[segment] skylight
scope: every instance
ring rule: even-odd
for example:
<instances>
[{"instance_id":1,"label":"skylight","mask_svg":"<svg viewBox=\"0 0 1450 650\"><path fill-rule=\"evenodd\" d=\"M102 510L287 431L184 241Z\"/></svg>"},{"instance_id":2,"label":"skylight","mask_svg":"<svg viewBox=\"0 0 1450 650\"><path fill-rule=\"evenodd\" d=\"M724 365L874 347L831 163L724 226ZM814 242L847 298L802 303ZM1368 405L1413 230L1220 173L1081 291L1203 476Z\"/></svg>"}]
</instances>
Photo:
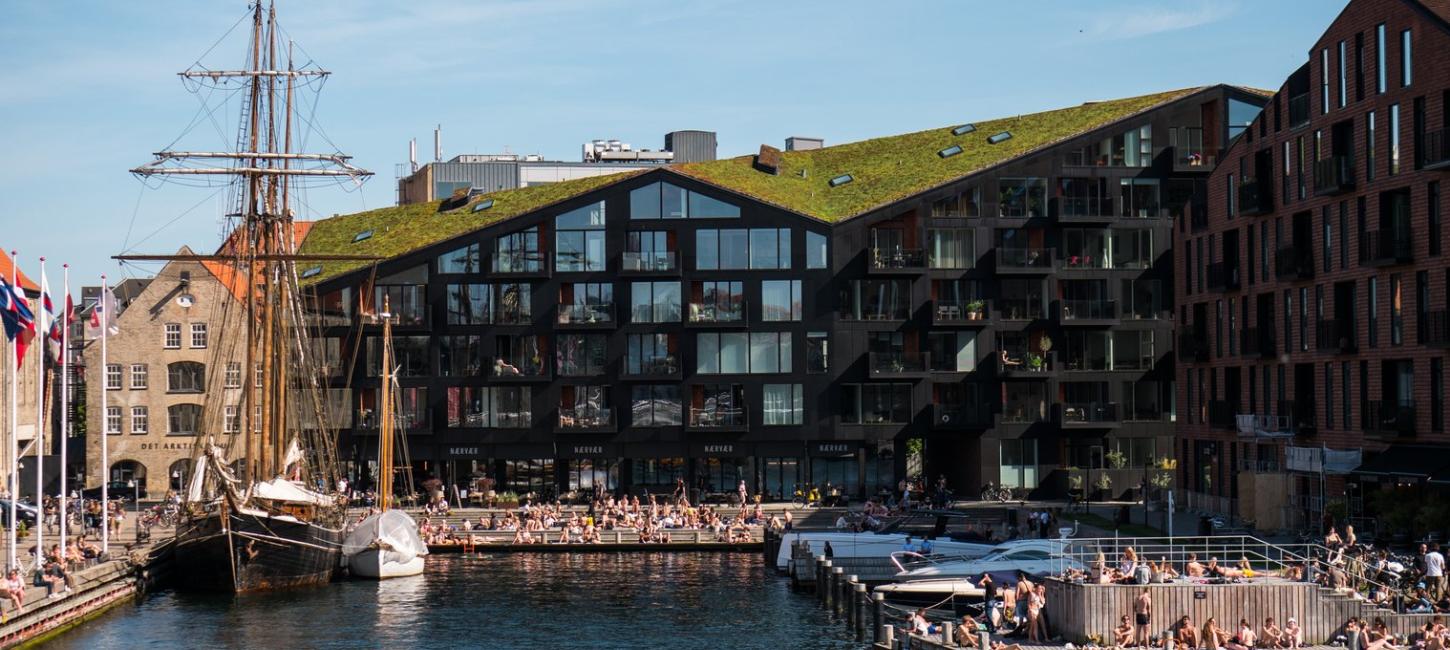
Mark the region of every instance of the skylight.
<instances>
[{"instance_id":1,"label":"skylight","mask_svg":"<svg viewBox=\"0 0 1450 650\"><path fill-rule=\"evenodd\" d=\"M852 182L855 179L849 174L843 174L829 180L828 185L833 188Z\"/></svg>"},{"instance_id":2,"label":"skylight","mask_svg":"<svg viewBox=\"0 0 1450 650\"><path fill-rule=\"evenodd\" d=\"M957 145L952 145L952 146L942 149L937 152L937 155L942 158L946 158L954 156L963 152L962 146Z\"/></svg>"},{"instance_id":3,"label":"skylight","mask_svg":"<svg viewBox=\"0 0 1450 650\"><path fill-rule=\"evenodd\" d=\"M361 242L370 238L374 235L374 230L370 229L357 233L353 239L353 243Z\"/></svg>"},{"instance_id":4,"label":"skylight","mask_svg":"<svg viewBox=\"0 0 1450 650\"><path fill-rule=\"evenodd\" d=\"M989 144L997 144L1003 142L1012 138L1010 131L1004 131L991 136L987 140Z\"/></svg>"},{"instance_id":5,"label":"skylight","mask_svg":"<svg viewBox=\"0 0 1450 650\"><path fill-rule=\"evenodd\" d=\"M975 124L968 123L954 128L951 132L954 136L964 135L975 131L976 129Z\"/></svg>"},{"instance_id":6,"label":"skylight","mask_svg":"<svg viewBox=\"0 0 1450 650\"><path fill-rule=\"evenodd\" d=\"M471 212L475 213L489 209L494 206L494 199L486 199L477 203L472 207Z\"/></svg>"},{"instance_id":7,"label":"skylight","mask_svg":"<svg viewBox=\"0 0 1450 650\"><path fill-rule=\"evenodd\" d=\"M320 266L314 266L304 270L300 276L304 279L314 277L321 274L323 268Z\"/></svg>"}]
</instances>

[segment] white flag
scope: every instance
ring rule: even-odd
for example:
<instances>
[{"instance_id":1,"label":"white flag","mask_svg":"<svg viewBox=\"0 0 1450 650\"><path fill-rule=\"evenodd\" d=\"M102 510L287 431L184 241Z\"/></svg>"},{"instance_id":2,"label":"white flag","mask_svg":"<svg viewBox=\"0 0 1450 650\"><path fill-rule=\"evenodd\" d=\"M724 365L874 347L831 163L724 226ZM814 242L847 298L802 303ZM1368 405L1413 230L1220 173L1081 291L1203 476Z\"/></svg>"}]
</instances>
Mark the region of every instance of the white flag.
<instances>
[{"instance_id":1,"label":"white flag","mask_svg":"<svg viewBox=\"0 0 1450 650\"><path fill-rule=\"evenodd\" d=\"M106 331L105 336L116 336L119 332L117 320L117 303L113 292L108 287L99 301L98 300L89 318L86 323L85 334L88 339L96 339L103 336L101 326L104 317L106 325Z\"/></svg>"}]
</instances>

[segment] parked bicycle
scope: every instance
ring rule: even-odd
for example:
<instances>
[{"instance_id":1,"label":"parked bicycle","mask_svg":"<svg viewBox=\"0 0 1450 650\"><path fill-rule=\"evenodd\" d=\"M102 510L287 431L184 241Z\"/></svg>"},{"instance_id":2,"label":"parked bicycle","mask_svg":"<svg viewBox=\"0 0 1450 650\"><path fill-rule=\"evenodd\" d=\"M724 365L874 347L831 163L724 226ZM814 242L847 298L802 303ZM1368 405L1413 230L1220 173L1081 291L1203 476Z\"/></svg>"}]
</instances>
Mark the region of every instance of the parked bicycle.
<instances>
[{"instance_id":1,"label":"parked bicycle","mask_svg":"<svg viewBox=\"0 0 1450 650\"><path fill-rule=\"evenodd\" d=\"M981 495L981 501L996 501L1000 503L1006 503L1012 500L1013 495L1012 488L1005 486L997 486L990 482L983 488Z\"/></svg>"}]
</instances>

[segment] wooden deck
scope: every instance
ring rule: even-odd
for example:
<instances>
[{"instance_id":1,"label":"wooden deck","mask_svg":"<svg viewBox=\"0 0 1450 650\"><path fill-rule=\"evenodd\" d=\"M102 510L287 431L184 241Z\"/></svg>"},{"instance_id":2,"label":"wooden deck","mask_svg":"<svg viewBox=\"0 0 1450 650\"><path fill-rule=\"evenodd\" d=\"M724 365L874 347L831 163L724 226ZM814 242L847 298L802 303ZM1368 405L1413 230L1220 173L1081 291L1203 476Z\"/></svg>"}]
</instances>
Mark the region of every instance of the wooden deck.
<instances>
[{"instance_id":1,"label":"wooden deck","mask_svg":"<svg viewBox=\"0 0 1450 650\"><path fill-rule=\"evenodd\" d=\"M1109 638L1121 615L1133 613L1133 601L1146 587L1152 599L1152 634L1161 635L1181 616L1188 615L1198 627L1213 616L1224 629L1233 630L1241 619L1247 619L1257 628L1270 616L1281 626L1292 616L1303 627L1305 644L1315 645L1328 643L1350 617L1383 618L1395 635L1408 635L1430 619L1430 615L1402 614L1372 606L1352 596L1304 582L1268 581L1237 584L1207 584L1185 583L1147 585L1089 585L1047 580L1047 607L1049 628L1053 635L1077 643L1085 643L1089 634Z\"/></svg>"}]
</instances>

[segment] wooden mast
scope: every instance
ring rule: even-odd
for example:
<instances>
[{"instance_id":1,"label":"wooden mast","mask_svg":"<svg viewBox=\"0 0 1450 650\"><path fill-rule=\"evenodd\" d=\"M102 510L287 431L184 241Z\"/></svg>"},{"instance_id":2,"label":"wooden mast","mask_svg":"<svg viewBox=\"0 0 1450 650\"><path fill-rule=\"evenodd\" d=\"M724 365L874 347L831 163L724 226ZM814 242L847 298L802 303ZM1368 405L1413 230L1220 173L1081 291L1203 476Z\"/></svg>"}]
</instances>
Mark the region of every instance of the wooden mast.
<instances>
[{"instance_id":1,"label":"wooden mast","mask_svg":"<svg viewBox=\"0 0 1450 650\"><path fill-rule=\"evenodd\" d=\"M241 433L245 442L244 461L245 484L250 485L262 474L257 466L260 456L256 443L257 424L254 420L260 402L255 377L258 362L257 353L256 300L255 282L248 278L246 332L247 352L244 373L244 397L242 419L243 429ZM261 175L249 172L242 200L241 251L241 258L249 272L255 269L251 257L255 255L257 200ZM249 99L250 117L248 148L254 154L258 149L257 133L259 126L259 114L256 108L261 99L259 80L263 77L254 74L250 79ZM257 74L262 70L261 61L262 6L259 0L254 9L252 55L252 71ZM249 166L255 169L260 166L260 159L253 156Z\"/></svg>"},{"instance_id":2,"label":"wooden mast","mask_svg":"<svg viewBox=\"0 0 1450 650\"><path fill-rule=\"evenodd\" d=\"M378 503L381 512L388 509L393 487L392 450L393 434L392 391L393 375L391 333L391 317L389 299L385 294L382 312L383 324L382 349L382 387L380 392L379 457Z\"/></svg>"}]
</instances>

